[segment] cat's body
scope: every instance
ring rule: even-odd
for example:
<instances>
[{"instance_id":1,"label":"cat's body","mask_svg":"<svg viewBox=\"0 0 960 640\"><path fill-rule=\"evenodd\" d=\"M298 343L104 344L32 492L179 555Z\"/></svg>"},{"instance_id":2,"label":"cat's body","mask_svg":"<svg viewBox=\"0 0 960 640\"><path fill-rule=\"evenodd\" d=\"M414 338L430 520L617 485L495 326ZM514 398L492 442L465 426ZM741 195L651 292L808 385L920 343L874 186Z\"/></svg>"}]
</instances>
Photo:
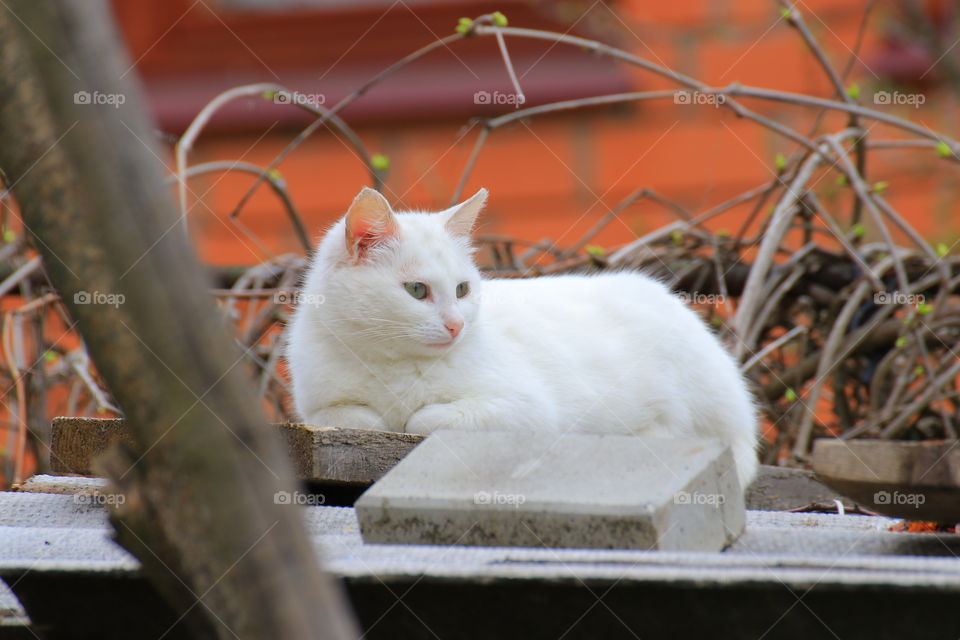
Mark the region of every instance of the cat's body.
<instances>
[{"instance_id":1,"label":"cat's body","mask_svg":"<svg viewBox=\"0 0 960 640\"><path fill-rule=\"evenodd\" d=\"M695 314L658 282L634 272L512 280L481 280L468 249L468 232L482 205L485 191L447 212L392 214L380 195L367 189L356 199L349 215L326 234L303 287L304 299L293 318L287 352L298 413L308 423L383 429L427 434L439 428L540 430L558 434L571 431L663 436L716 437L731 444L742 486L756 473L756 416L749 393L735 363ZM429 296L419 297L420 283L427 286Z\"/></svg>"}]
</instances>

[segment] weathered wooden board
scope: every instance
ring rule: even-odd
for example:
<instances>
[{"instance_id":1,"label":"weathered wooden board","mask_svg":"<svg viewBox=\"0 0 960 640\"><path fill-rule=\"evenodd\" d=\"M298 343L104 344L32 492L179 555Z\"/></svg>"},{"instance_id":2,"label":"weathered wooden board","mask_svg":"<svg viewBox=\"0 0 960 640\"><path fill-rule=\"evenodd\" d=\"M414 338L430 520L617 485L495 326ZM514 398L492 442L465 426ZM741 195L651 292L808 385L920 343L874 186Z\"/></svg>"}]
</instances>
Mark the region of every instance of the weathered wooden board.
<instances>
[{"instance_id":1,"label":"weathered wooden board","mask_svg":"<svg viewBox=\"0 0 960 640\"><path fill-rule=\"evenodd\" d=\"M50 464L51 470L56 473L68 473L84 475L93 475L91 462L95 456L105 451L112 442L120 440L130 441L122 419L103 419L79 417L57 417L52 420Z\"/></svg>"},{"instance_id":2,"label":"weathered wooden board","mask_svg":"<svg viewBox=\"0 0 960 640\"><path fill-rule=\"evenodd\" d=\"M828 438L815 441L812 458L813 469L822 482L854 500L864 507L876 512L902 518L957 523L960 519L960 441L928 442L914 442L883 440L843 440Z\"/></svg>"},{"instance_id":3,"label":"weathered wooden board","mask_svg":"<svg viewBox=\"0 0 960 640\"><path fill-rule=\"evenodd\" d=\"M297 476L302 479L318 482L336 482L362 484L371 484L377 481L425 438L421 435L383 431L333 427L323 427L301 424L280 424L279 428L289 445Z\"/></svg>"},{"instance_id":4,"label":"weathered wooden board","mask_svg":"<svg viewBox=\"0 0 960 640\"><path fill-rule=\"evenodd\" d=\"M371 484L381 477L411 450L423 440L423 435L333 427L321 427L299 424L276 424L287 443L296 474L302 480L324 483ZM127 438L123 419L110 419L55 417L52 424L51 471L60 474L93 475L92 461L114 441Z\"/></svg>"}]
</instances>

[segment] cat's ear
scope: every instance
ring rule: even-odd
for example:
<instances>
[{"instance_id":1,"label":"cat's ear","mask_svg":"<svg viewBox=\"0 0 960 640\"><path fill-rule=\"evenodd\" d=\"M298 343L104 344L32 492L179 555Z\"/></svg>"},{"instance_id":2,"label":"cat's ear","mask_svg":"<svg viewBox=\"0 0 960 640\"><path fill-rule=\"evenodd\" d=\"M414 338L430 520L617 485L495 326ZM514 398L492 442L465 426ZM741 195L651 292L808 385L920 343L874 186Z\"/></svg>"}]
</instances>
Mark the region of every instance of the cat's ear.
<instances>
[{"instance_id":1,"label":"cat's ear","mask_svg":"<svg viewBox=\"0 0 960 640\"><path fill-rule=\"evenodd\" d=\"M347 211L345 225L346 249L355 262L363 260L372 248L379 244L397 236L398 226L392 210L386 199L376 190L364 187L355 198Z\"/></svg>"},{"instance_id":2,"label":"cat's ear","mask_svg":"<svg viewBox=\"0 0 960 640\"><path fill-rule=\"evenodd\" d=\"M446 230L450 233L457 236L469 236L477 218L486 203L488 193L485 188L481 188L478 192L465 201L453 207L446 212L447 218L445 225Z\"/></svg>"}]
</instances>

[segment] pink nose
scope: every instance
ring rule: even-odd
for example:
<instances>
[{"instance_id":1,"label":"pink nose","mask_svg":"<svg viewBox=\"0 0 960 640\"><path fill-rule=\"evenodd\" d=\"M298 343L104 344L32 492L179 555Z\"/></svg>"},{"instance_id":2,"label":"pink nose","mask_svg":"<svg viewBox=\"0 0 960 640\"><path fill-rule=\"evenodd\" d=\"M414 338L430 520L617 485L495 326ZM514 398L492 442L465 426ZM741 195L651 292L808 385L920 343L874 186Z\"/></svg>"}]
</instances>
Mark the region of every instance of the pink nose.
<instances>
[{"instance_id":1,"label":"pink nose","mask_svg":"<svg viewBox=\"0 0 960 640\"><path fill-rule=\"evenodd\" d=\"M452 338L456 338L461 331L464 325L463 320L450 320L445 322L445 327L449 332Z\"/></svg>"}]
</instances>

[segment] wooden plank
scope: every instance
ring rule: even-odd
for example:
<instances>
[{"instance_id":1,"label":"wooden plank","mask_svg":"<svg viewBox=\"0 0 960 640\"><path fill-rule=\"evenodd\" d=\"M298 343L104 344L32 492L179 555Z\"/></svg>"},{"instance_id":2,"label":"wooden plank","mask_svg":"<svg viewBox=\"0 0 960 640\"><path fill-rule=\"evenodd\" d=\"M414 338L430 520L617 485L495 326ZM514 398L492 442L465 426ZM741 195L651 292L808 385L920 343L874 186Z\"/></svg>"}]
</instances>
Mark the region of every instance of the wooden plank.
<instances>
[{"instance_id":1,"label":"wooden plank","mask_svg":"<svg viewBox=\"0 0 960 640\"><path fill-rule=\"evenodd\" d=\"M322 483L371 484L381 477L425 438L414 434L335 427L324 427L286 423L272 426L279 430L288 446L297 476L302 480ZM52 419L51 468L55 474L94 475L91 462L114 441L128 439L122 419L60 417Z\"/></svg>"},{"instance_id":2,"label":"wooden plank","mask_svg":"<svg viewBox=\"0 0 960 640\"><path fill-rule=\"evenodd\" d=\"M50 464L52 472L60 474L94 475L91 464L93 458L106 450L111 443L121 440L130 441L122 419L105 419L78 417L56 417L52 422Z\"/></svg>"},{"instance_id":3,"label":"wooden plank","mask_svg":"<svg viewBox=\"0 0 960 640\"><path fill-rule=\"evenodd\" d=\"M328 482L358 484L371 484L377 481L425 438L421 435L383 431L335 427L324 427L301 424L279 424L280 431L286 438L298 478L315 482Z\"/></svg>"},{"instance_id":4,"label":"wooden plank","mask_svg":"<svg viewBox=\"0 0 960 640\"><path fill-rule=\"evenodd\" d=\"M822 482L854 500L866 508L879 513L902 518L953 523L960 522L960 448L957 441L917 442L882 440L843 440L828 438L815 440L812 458L814 471Z\"/></svg>"}]
</instances>

